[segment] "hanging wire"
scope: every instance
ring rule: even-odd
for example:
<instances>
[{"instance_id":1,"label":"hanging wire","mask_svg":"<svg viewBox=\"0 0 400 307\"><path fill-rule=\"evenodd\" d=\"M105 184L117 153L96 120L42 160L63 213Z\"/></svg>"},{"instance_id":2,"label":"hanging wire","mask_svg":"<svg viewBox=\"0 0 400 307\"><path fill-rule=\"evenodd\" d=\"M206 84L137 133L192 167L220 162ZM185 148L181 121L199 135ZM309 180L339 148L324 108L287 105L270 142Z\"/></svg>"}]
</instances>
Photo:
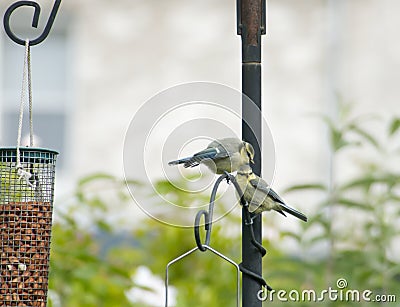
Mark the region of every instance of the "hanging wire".
<instances>
[{"instance_id":1,"label":"hanging wire","mask_svg":"<svg viewBox=\"0 0 400 307\"><path fill-rule=\"evenodd\" d=\"M28 96L29 108L29 112L30 142L30 147L34 147L34 139L33 126L32 105L33 100L32 95L32 88L31 67L31 60L30 45L30 41L27 39L25 43L25 48L27 49L26 53L27 73Z\"/></svg>"},{"instance_id":2,"label":"hanging wire","mask_svg":"<svg viewBox=\"0 0 400 307\"><path fill-rule=\"evenodd\" d=\"M225 179L229 180L229 174L225 173L219 177L214 185L211 195L209 205L208 211L204 210L200 210L197 214L195 218L195 222L194 229L195 239L197 246L185 253L172 260L168 263L166 267L165 286L165 307L168 307L169 274L169 270L170 266L188 256L198 250L204 252L208 250L232 265L236 268L236 306L239 307L240 305L240 266L228 257L214 249L209 246L211 238L212 224L212 220L214 209L214 205L217 192L219 186L221 182ZM206 236L203 244L200 237L200 221L203 214L205 220L204 224L206 232Z\"/></svg>"},{"instance_id":3,"label":"hanging wire","mask_svg":"<svg viewBox=\"0 0 400 307\"><path fill-rule=\"evenodd\" d=\"M32 176L34 176L31 173L25 170L21 162L21 155L20 151L21 143L23 120L23 116L26 97L26 91L28 91L29 119L30 143L30 147L33 147L34 143L33 125L32 112L32 91L31 80L32 82L31 73L30 48L30 41L27 39L25 42L25 49L23 70L23 74L21 92L20 108L19 113L18 131L17 140L17 161L16 166L18 175L20 180L25 180L28 185L33 188L35 180Z\"/></svg>"},{"instance_id":4,"label":"hanging wire","mask_svg":"<svg viewBox=\"0 0 400 307\"><path fill-rule=\"evenodd\" d=\"M213 253L227 262L233 265L236 269L236 306L238 307L240 306L239 301L240 303L240 269L239 265L229 258L216 250L207 245L201 245L203 246L205 252L205 250L209 250ZM177 262L181 260L198 250L200 250L198 246L194 248L172 260L168 263L166 267L165 284L165 307L168 307L169 277L169 270L170 266Z\"/></svg>"},{"instance_id":5,"label":"hanging wire","mask_svg":"<svg viewBox=\"0 0 400 307\"><path fill-rule=\"evenodd\" d=\"M32 88L30 47L38 44L44 41L47 37L51 29L61 3L61 0L56 0L51 11L47 22L40 37L30 40L24 40L16 36L12 31L10 25L10 19L13 12L20 7L30 6L34 8L34 13L32 21L32 27L37 28L39 20L41 9L40 5L34 1L23 0L13 3L6 11L4 15L3 22L4 27L7 34L11 39L18 44L25 46L25 52L23 74L21 100L18 127L16 165L17 172L19 176L19 180L25 180L28 185L32 188L35 188L38 194L41 194L41 190L37 178L37 174L34 173L33 164L31 164L31 172L27 171L22 164L20 151L22 130L24 105L26 98L26 89L28 89L29 113L29 130L30 136L29 141L30 147L34 147L33 117L32 119Z\"/></svg>"}]
</instances>

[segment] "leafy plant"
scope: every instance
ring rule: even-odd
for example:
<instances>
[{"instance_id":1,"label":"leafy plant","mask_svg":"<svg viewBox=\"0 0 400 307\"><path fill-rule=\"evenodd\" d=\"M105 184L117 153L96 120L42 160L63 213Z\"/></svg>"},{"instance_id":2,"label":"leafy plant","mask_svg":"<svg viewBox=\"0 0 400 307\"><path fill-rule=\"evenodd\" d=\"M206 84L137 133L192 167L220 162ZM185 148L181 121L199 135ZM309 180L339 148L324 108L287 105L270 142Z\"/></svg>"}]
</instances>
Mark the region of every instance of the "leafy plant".
<instances>
[{"instance_id":1,"label":"leafy plant","mask_svg":"<svg viewBox=\"0 0 400 307\"><path fill-rule=\"evenodd\" d=\"M105 199L100 196L104 188L112 192L114 201L118 203L123 203L127 200L121 193L125 183L111 176L103 174L95 174L87 177L79 181L73 198L67 205L68 210L60 215L53 225L52 232L51 259L49 282L51 306L135 306L130 303L125 295L125 291L129 290L134 285L130 277L134 273L135 267L127 256L133 250L118 246L111 247L103 252L104 242L98 234L100 233L104 236L113 236L117 226L107 224L104 217L110 209ZM93 185L98 186L93 191ZM86 225L92 225L89 229ZM119 257L122 253L125 257Z\"/></svg>"},{"instance_id":2,"label":"leafy plant","mask_svg":"<svg viewBox=\"0 0 400 307\"><path fill-rule=\"evenodd\" d=\"M62 213L54 225L51 252L50 290L53 306L146 306L139 298L137 304L130 302L125 294L135 286L151 293L156 290L138 285L131 281L137 267L146 266L163 281L167 262L195 246L192 229L167 226L151 219L144 220L128 234L122 234L119 229L121 223L110 223L105 218L111 211L129 205L124 182L106 174L96 174L84 178L78 182L74 196L69 202L69 209ZM236 292L235 284L236 274L232 266L209 252L202 253L198 251L185 260L171 267L170 280L171 286L178 289L177 306L199 305L216 306L229 306L234 304ZM234 237L224 236L222 223L218 222L213 226L212 246L238 261L240 256L240 242ZM165 181L158 181L155 185L158 193L168 193L174 200L177 205L188 205L192 202L198 201L198 197L187 197L186 193ZM163 298L160 296L159 306L163 305ZM87 221L80 222L83 215ZM208 199L208 196L200 195L201 198ZM139 184L134 181L129 184ZM109 245L110 241L115 243Z\"/></svg>"},{"instance_id":3,"label":"leafy plant","mask_svg":"<svg viewBox=\"0 0 400 307\"><path fill-rule=\"evenodd\" d=\"M399 298L400 278L400 265L393 255L394 243L400 238L399 227L400 212L399 207L400 171L392 166L400 164L387 164L385 160L398 161L398 149L391 152L391 148L399 145L398 140L393 140L400 127L399 118L394 118L387 129L386 138L373 135L364 126L365 118L349 119L350 112L342 112L343 116L337 124L325 116L324 120L328 125L331 142L332 158L332 169L331 180L326 184L310 183L293 186L287 189L287 192L322 193L324 198L317 206L308 223L302 225L302 230L299 234L290 232L286 234L298 242L305 250L316 250L317 246L327 246L328 253L320 259L316 257L303 259L297 272L308 278L313 288L335 286L338 278L346 278L351 289L369 289L375 294L396 294ZM378 159L358 159L358 169L354 177L348 180L338 179L337 174L344 165L354 167L347 159L358 152L360 157L367 150ZM344 303L326 303L324 304L339 306ZM380 305L371 302L370 306Z\"/></svg>"},{"instance_id":4,"label":"leafy plant","mask_svg":"<svg viewBox=\"0 0 400 307\"><path fill-rule=\"evenodd\" d=\"M329 182L302 183L288 188L286 193L304 193L318 195L321 201L316 204L308 223L301 223L297 230L281 232L277 240L264 240L263 244L268 251L263 260L264 276L273 289L295 290L314 289L317 293L330 287L336 289L337 278L345 278L348 283L347 289L370 290L375 294L394 294L400 299L400 266L396 252L396 242L400 239L399 218L400 185L398 163L400 148L399 140L400 118L395 118L384 128L386 133L370 132L366 127L369 119L364 117L352 118L349 108L345 107L338 122L325 118L331 140L332 160L332 173ZM154 294L161 292L151 287L135 284L132 278L135 274L136 268L146 266L161 282L164 278L166 263L194 247L193 230L168 226L151 219L143 220L127 233L121 233L120 227L125 225L126 221L112 222L104 218L112 211L123 210L124 206L131 205L123 181L103 173L84 178L79 181L71 204L56 222L53 228L50 286L55 307L62 306L145 306L138 296L135 303L128 300L125 294L135 287ZM197 306L233 306L235 302L235 271L227 264L209 252L202 253L198 251L182 261L173 265L170 272L170 285L176 288L176 307ZM240 263L240 233L231 229L240 229L240 219L233 213L214 224L211 246ZM155 184L156 191L183 206L192 206L200 198L205 202L209 195L191 195L177 188L169 182L161 180ZM326 300L318 303L319 306L359 306L365 303ZM349 179L341 179L338 174L344 165L354 168L353 176ZM296 253L284 252L279 243L284 239L297 246ZM312 306L317 303L303 301L295 304L299 306ZM280 300L265 303L271 306L281 305ZM147 187L131 182L139 188L148 192ZM357 157L356 163L349 163L350 157ZM379 302L370 302L368 306L379 306ZM360 154L367 151L371 153L370 157ZM163 305L162 296L157 306ZM224 205L218 203L216 210Z\"/></svg>"}]
</instances>

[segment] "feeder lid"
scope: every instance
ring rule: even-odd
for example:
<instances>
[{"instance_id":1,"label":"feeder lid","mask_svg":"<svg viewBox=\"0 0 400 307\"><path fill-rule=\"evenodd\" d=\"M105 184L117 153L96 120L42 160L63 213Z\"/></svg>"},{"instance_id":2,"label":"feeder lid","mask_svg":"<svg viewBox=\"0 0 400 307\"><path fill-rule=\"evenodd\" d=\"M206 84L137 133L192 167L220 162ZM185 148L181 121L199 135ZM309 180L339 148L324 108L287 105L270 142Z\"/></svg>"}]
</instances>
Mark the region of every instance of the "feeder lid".
<instances>
[{"instance_id":1,"label":"feeder lid","mask_svg":"<svg viewBox=\"0 0 400 307\"><path fill-rule=\"evenodd\" d=\"M25 147L21 146L20 149L20 151L24 151L41 152L46 152L55 154L59 154L60 153L54 150L45 148L37 147ZM0 147L0 151L16 151L17 147L13 146L8 146L10 147Z\"/></svg>"},{"instance_id":2,"label":"feeder lid","mask_svg":"<svg viewBox=\"0 0 400 307\"><path fill-rule=\"evenodd\" d=\"M59 154L57 151L49 149L44 148L32 147L19 147L20 150L22 162L37 163L45 163L50 162L54 160L55 156ZM0 147L0 162L16 162L16 153L17 147Z\"/></svg>"}]
</instances>

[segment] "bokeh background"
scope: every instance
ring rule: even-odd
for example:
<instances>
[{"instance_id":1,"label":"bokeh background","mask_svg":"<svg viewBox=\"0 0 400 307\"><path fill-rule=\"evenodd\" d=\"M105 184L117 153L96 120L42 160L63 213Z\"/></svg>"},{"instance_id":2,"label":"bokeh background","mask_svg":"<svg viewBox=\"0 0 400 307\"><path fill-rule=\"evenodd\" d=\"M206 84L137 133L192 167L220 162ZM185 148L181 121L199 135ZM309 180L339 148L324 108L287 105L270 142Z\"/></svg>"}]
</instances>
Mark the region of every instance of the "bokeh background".
<instances>
[{"instance_id":1,"label":"bokeh background","mask_svg":"<svg viewBox=\"0 0 400 307\"><path fill-rule=\"evenodd\" d=\"M178 84L196 81L216 82L240 90L241 72L240 37L236 35L236 1L162 1L148 0L88 1L64 0L53 28L46 42L32 48L34 119L37 144L61 151L57 173L50 298L52 306L163 306L163 276L166 263L194 245L192 230L169 227L152 220L136 206L125 187L122 156L126 131L140 106L156 94ZM264 259L264 277L277 289L324 289L335 284L338 278L346 278L351 289L371 289L375 293L400 295L399 236L399 157L400 151L399 112L400 32L400 3L393 0L268 0L268 34L263 39L263 111L275 143L275 170L272 185L288 202L308 215L311 220L306 226L273 213L264 217L264 242L269 252ZM202 254L185 261L172 277L174 306L202 305L213 306L231 305L235 274L210 255ZM0 40L0 145L10 146L16 143L18 107L20 99L24 48L12 42L3 31ZM213 237L215 247L240 263L240 212L239 207L217 224ZM159 173L153 177L155 190L147 186L147 178L127 178L136 191L153 199L155 193L172 195L177 203L195 203L200 198L207 200L207 194L194 196L176 189ZM12 27L19 36L37 37L44 26L53 1L43 1L39 30L30 28L32 9L19 9L13 16ZM8 0L0 3L2 13L13 2ZM341 306L341 302L324 302ZM149 154L157 158L157 150ZM199 175L188 171L187 176ZM314 305L303 301L304 306Z\"/></svg>"}]
</instances>

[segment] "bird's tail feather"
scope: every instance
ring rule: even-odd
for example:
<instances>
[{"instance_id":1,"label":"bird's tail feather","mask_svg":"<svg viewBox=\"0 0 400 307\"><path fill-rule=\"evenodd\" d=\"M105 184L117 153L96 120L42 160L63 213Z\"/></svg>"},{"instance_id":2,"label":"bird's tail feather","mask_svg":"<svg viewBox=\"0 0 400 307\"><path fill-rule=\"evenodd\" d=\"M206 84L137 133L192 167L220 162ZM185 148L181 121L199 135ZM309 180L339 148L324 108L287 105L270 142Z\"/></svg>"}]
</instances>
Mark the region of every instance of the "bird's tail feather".
<instances>
[{"instance_id":1,"label":"bird's tail feather","mask_svg":"<svg viewBox=\"0 0 400 307\"><path fill-rule=\"evenodd\" d=\"M185 168L192 167L194 167L200 164L203 160L210 159L214 158L217 153L217 152L214 148L205 150L198 153L190 157L184 158L169 162L168 164L170 165L174 165L183 164Z\"/></svg>"},{"instance_id":2,"label":"bird's tail feather","mask_svg":"<svg viewBox=\"0 0 400 307\"><path fill-rule=\"evenodd\" d=\"M192 157L186 157L188 158L184 158L168 162L168 165L176 165L188 162L189 160L190 162L190 159L194 158Z\"/></svg>"},{"instance_id":3,"label":"bird's tail feather","mask_svg":"<svg viewBox=\"0 0 400 307\"><path fill-rule=\"evenodd\" d=\"M285 204L280 204L281 207L283 211L284 211L306 222L307 222L307 218L304 214L289 206Z\"/></svg>"}]
</instances>

